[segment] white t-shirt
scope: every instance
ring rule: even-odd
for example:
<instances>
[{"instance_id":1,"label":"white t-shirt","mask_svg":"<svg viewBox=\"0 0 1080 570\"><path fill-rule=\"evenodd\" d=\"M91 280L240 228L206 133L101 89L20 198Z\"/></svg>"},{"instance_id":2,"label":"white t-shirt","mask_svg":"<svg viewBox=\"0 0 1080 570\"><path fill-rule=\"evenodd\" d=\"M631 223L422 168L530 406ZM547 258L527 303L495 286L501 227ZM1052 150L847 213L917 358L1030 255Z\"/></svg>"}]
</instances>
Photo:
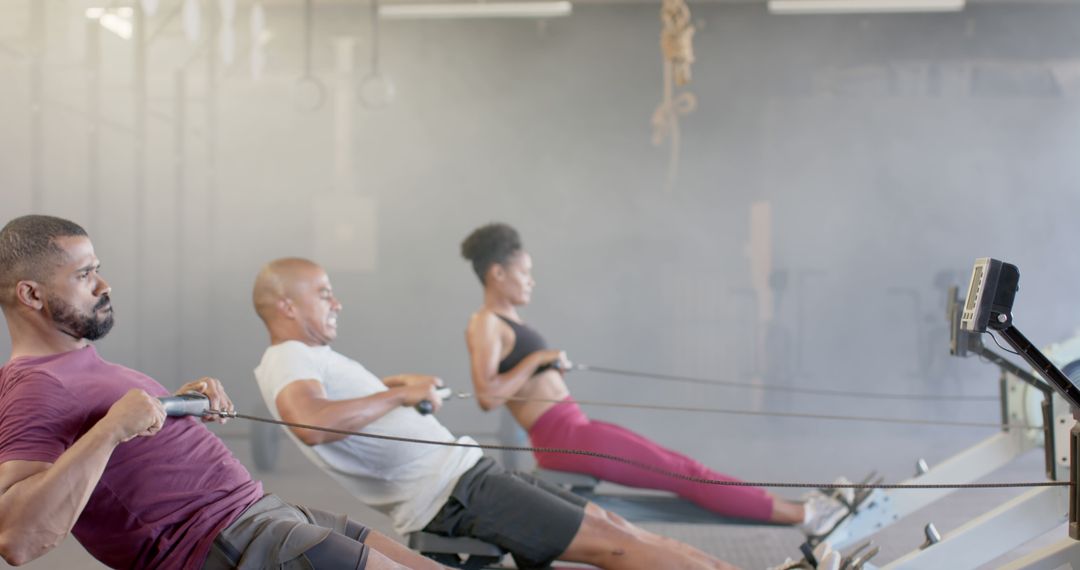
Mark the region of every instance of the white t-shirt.
<instances>
[{"instance_id":1,"label":"white t-shirt","mask_svg":"<svg viewBox=\"0 0 1080 570\"><path fill-rule=\"evenodd\" d=\"M403 534L420 530L430 522L445 503L461 475L476 464L483 455L479 449L400 442L360 437L348 437L334 442L311 446L302 443L286 430L310 459L366 504L383 512L391 518L396 531ZM268 348L254 372L263 396L274 417L280 419L276 404L277 395L289 383L301 380L316 380L322 383L329 400L362 398L388 389L382 381L357 362L334 351L328 346L312 347L297 341L288 341ZM357 431L438 441L455 441L454 436L431 415L422 415L412 408L403 405ZM475 444L471 438L463 437L456 441Z\"/></svg>"}]
</instances>

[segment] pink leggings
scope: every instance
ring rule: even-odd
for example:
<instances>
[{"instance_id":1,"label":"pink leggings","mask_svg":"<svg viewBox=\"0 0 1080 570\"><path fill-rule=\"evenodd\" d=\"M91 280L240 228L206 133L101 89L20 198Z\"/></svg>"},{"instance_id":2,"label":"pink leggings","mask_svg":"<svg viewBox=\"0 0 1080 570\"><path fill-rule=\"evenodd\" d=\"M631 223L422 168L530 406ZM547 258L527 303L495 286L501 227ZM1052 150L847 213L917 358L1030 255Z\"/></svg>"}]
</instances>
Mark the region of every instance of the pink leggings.
<instances>
[{"instance_id":1,"label":"pink leggings","mask_svg":"<svg viewBox=\"0 0 1080 570\"><path fill-rule=\"evenodd\" d=\"M586 450L620 456L670 471L701 478L731 481L738 480L709 469L695 460L662 447L656 443L620 426L604 422L590 420L572 399L568 397L564 402L553 406L539 418L529 431L530 439L534 447L554 447ZM773 500L763 489L752 487L731 487L703 484L672 478L601 458L553 453L537 453L536 458L541 468L587 474L603 480L627 486L669 491L704 508L725 516L765 521L770 519L773 511Z\"/></svg>"}]
</instances>

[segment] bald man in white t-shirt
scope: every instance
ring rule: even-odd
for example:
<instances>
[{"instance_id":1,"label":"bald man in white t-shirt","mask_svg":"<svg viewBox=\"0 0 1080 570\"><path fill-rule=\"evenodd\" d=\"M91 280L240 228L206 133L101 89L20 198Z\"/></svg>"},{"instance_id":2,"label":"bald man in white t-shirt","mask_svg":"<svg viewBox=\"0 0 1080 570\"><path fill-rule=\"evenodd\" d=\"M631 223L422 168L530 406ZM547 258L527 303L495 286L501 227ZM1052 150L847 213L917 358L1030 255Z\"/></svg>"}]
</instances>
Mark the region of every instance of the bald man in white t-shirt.
<instances>
[{"instance_id":1,"label":"bald man in white t-shirt","mask_svg":"<svg viewBox=\"0 0 1080 570\"><path fill-rule=\"evenodd\" d=\"M696 569L733 567L683 543L647 532L579 497L527 475L505 471L476 448L389 441L289 427L289 433L308 458L366 504L387 514L400 534L423 531L450 536L468 536L495 544L512 553L519 568L545 568L556 559L615 569ZM442 402L436 391L443 381L428 375L398 375L379 379L359 363L334 351L329 345L337 337L337 319L342 307L334 295L327 274L319 265L305 259L285 258L268 263L257 276L253 294L254 307L268 329L271 342L255 372L262 394L274 416L288 422L417 439L475 444L471 437L456 438L431 415L421 415L414 407L426 399L437 412Z\"/></svg>"}]
</instances>

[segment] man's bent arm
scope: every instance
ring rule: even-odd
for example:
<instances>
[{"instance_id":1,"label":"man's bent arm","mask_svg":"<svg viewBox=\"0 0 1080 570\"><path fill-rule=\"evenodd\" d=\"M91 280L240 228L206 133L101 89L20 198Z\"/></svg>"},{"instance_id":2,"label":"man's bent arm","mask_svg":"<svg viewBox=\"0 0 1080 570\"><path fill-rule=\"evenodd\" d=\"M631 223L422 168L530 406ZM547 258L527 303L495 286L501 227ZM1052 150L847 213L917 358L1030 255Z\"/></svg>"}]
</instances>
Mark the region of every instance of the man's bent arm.
<instances>
[{"instance_id":1,"label":"man's bent arm","mask_svg":"<svg viewBox=\"0 0 1080 570\"><path fill-rule=\"evenodd\" d=\"M328 400L322 383L316 380L298 380L290 383L280 390L275 400L279 414L284 421L350 431L357 431L408 402L406 388L393 388L366 397L343 400ZM304 444L311 446L343 440L347 435L296 428L289 428Z\"/></svg>"},{"instance_id":2,"label":"man's bent arm","mask_svg":"<svg viewBox=\"0 0 1080 570\"><path fill-rule=\"evenodd\" d=\"M106 415L52 463L14 460L0 464L0 556L11 565L24 564L41 556L57 546L70 531L81 514L101 477L112 453L119 444L139 436L150 436L159 432L166 418L161 402L142 390L132 389L113 405Z\"/></svg>"},{"instance_id":3,"label":"man's bent arm","mask_svg":"<svg viewBox=\"0 0 1080 570\"><path fill-rule=\"evenodd\" d=\"M21 565L38 558L57 546L71 530L101 477L113 451L123 438L120 430L109 422L99 422L79 439L52 464L42 462L10 461L0 464L0 556L11 565Z\"/></svg>"}]
</instances>

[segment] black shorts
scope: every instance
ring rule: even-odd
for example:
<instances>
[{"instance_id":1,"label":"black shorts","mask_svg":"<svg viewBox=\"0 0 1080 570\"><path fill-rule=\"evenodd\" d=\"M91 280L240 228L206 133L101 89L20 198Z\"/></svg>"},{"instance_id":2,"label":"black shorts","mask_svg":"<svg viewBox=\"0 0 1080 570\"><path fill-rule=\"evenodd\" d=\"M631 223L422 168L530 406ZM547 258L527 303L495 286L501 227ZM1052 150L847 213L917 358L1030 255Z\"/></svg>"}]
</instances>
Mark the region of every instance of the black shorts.
<instances>
[{"instance_id":1,"label":"black shorts","mask_svg":"<svg viewBox=\"0 0 1080 570\"><path fill-rule=\"evenodd\" d=\"M566 550L577 533L584 518L586 500L557 486L546 483L526 474L507 471L490 458L484 457L472 468L462 475L446 503L423 531L448 536L468 536L494 544L510 552L519 568L545 568Z\"/></svg>"}]
</instances>

